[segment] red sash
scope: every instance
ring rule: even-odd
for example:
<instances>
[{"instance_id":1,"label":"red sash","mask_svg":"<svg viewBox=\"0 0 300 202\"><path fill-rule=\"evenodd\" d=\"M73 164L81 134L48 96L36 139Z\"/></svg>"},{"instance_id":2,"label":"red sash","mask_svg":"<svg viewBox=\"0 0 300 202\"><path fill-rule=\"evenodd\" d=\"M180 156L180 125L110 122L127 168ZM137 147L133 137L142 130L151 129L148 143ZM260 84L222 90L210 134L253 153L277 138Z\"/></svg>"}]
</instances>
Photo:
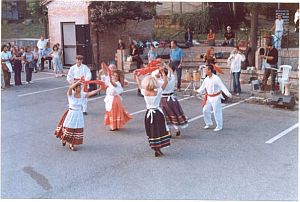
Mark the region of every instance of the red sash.
<instances>
[{"instance_id":1,"label":"red sash","mask_svg":"<svg viewBox=\"0 0 300 202\"><path fill-rule=\"evenodd\" d=\"M157 65L161 63L161 59L159 57L158 59L151 61L147 66L147 67L139 69L136 70L137 74L140 75L145 75L154 71L160 68Z\"/></svg>"},{"instance_id":2,"label":"red sash","mask_svg":"<svg viewBox=\"0 0 300 202\"><path fill-rule=\"evenodd\" d=\"M212 94L208 94L206 93L203 100L202 105L203 108L206 104L208 97L209 95L209 97L213 97L217 96L221 94L221 92L217 92L219 93Z\"/></svg>"},{"instance_id":3,"label":"red sash","mask_svg":"<svg viewBox=\"0 0 300 202\"><path fill-rule=\"evenodd\" d=\"M105 83L103 81L99 80L95 80L85 81L83 75L80 79L74 78L74 80L75 82L79 80L81 80L84 84L84 92L88 92L88 85L91 84L97 84L97 85L101 86L102 89L105 89L106 87Z\"/></svg>"}]
</instances>

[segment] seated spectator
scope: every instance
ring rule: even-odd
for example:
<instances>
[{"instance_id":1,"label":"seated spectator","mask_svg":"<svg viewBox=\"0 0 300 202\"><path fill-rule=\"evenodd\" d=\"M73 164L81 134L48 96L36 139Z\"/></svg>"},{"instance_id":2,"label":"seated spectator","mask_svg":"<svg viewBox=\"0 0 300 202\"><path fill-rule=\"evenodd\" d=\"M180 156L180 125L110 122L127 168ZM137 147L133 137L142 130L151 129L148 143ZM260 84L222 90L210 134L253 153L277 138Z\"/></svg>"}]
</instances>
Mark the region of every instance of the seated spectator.
<instances>
[{"instance_id":1,"label":"seated spectator","mask_svg":"<svg viewBox=\"0 0 300 202\"><path fill-rule=\"evenodd\" d=\"M136 45L132 44L131 43L129 50L129 54L132 58L132 62L133 61L137 62L137 68L143 68L143 60L141 59L139 51Z\"/></svg>"},{"instance_id":2,"label":"seated spectator","mask_svg":"<svg viewBox=\"0 0 300 202\"><path fill-rule=\"evenodd\" d=\"M189 47L193 46L193 41L192 43L193 39L193 34L190 28L188 27L186 32L185 35L185 45Z\"/></svg>"},{"instance_id":3,"label":"seated spectator","mask_svg":"<svg viewBox=\"0 0 300 202\"><path fill-rule=\"evenodd\" d=\"M148 53L148 61L149 63L157 58L158 55L156 51L155 52L155 48L153 44L151 44L150 47L150 49Z\"/></svg>"},{"instance_id":4,"label":"seated spectator","mask_svg":"<svg viewBox=\"0 0 300 202\"><path fill-rule=\"evenodd\" d=\"M222 46L227 46L234 47L234 43L235 33L233 32L232 31L230 26L227 26L227 30L224 34L224 39L225 39L223 43L222 42Z\"/></svg>"},{"instance_id":5,"label":"seated spectator","mask_svg":"<svg viewBox=\"0 0 300 202\"><path fill-rule=\"evenodd\" d=\"M41 64L41 70L44 70L44 64L45 60L48 60L49 61L49 65L48 69L51 69L51 62L52 58L50 54L52 51L50 47L49 43L47 43L46 47L43 51L42 53Z\"/></svg>"},{"instance_id":6,"label":"seated spectator","mask_svg":"<svg viewBox=\"0 0 300 202\"><path fill-rule=\"evenodd\" d=\"M208 45L211 46L215 46L215 34L212 29L209 29L209 31L207 37Z\"/></svg>"}]
</instances>

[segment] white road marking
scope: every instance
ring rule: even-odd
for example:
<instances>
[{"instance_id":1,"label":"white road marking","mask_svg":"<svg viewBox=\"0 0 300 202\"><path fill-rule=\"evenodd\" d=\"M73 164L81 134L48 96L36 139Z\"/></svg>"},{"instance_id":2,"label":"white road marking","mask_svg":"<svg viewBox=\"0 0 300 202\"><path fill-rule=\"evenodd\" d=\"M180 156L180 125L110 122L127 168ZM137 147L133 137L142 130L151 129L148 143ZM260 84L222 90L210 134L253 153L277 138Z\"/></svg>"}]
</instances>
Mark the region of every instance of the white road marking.
<instances>
[{"instance_id":1,"label":"white road marking","mask_svg":"<svg viewBox=\"0 0 300 202\"><path fill-rule=\"evenodd\" d=\"M280 138L284 136L293 130L297 128L299 124L297 123L287 129L283 131L269 140L264 143L270 144L274 142Z\"/></svg>"},{"instance_id":2,"label":"white road marking","mask_svg":"<svg viewBox=\"0 0 300 202\"><path fill-rule=\"evenodd\" d=\"M57 77L52 76L50 77L46 77L34 79L31 81L35 81L49 79L53 79ZM27 81L22 81L22 83L25 83Z\"/></svg>"},{"instance_id":3,"label":"white road marking","mask_svg":"<svg viewBox=\"0 0 300 202\"><path fill-rule=\"evenodd\" d=\"M49 89L38 91L33 92L24 94L17 95L20 97L31 95L41 93L55 90L70 87L68 85L66 86L59 87L55 88ZM29 85L31 84L26 84Z\"/></svg>"}]
</instances>

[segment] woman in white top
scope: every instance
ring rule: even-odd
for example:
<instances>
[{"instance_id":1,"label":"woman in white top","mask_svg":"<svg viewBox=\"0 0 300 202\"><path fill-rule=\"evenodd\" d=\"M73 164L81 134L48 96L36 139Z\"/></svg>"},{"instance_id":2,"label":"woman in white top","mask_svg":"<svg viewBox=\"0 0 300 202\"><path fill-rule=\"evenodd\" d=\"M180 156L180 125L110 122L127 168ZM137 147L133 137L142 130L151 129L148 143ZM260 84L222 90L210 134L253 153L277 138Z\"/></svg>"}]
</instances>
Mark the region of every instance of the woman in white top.
<instances>
[{"instance_id":1,"label":"woman in white top","mask_svg":"<svg viewBox=\"0 0 300 202\"><path fill-rule=\"evenodd\" d=\"M163 92L161 100L160 105L163 111L168 125L173 125L173 128L174 126L176 132L176 136L180 136L181 134L179 127L184 128L188 127L188 123L181 106L178 101L176 97L175 98L174 93L176 78L173 71L170 67L166 65L167 69L164 69L166 75L167 73L168 77L167 75L168 81L168 83ZM158 80L158 82L161 86L163 84L162 75L160 72L154 72L155 76Z\"/></svg>"},{"instance_id":2,"label":"woman in white top","mask_svg":"<svg viewBox=\"0 0 300 202\"><path fill-rule=\"evenodd\" d=\"M83 144L83 136L84 122L83 113L82 109L83 99L94 95L99 92L101 88L95 90L87 93L81 91L82 80L80 80L70 86L67 93L69 105L69 108L63 115L57 126L55 133L56 137L61 139L63 147L69 142L69 148L74 151L76 151L75 145Z\"/></svg>"},{"instance_id":3,"label":"woman in white top","mask_svg":"<svg viewBox=\"0 0 300 202\"><path fill-rule=\"evenodd\" d=\"M106 96L104 100L105 104L106 111L104 120L104 124L110 126L110 130L113 131L117 130L124 127L125 124L132 118L129 114L129 113L125 111L124 107L122 105L122 99L120 94L123 94L124 78L123 73L119 70L113 70L111 79L107 79L106 82L107 86L106 91Z\"/></svg>"},{"instance_id":4,"label":"woman in white top","mask_svg":"<svg viewBox=\"0 0 300 202\"><path fill-rule=\"evenodd\" d=\"M284 30L284 20L282 19L282 15L278 14L277 19L276 19L274 24L272 28L270 29L275 30L275 35L274 44L275 42L274 47L277 49L281 49L281 43Z\"/></svg>"},{"instance_id":5,"label":"woman in white top","mask_svg":"<svg viewBox=\"0 0 300 202\"><path fill-rule=\"evenodd\" d=\"M163 84L159 88L157 81L154 77L148 76L144 78L141 83L136 71L134 72L135 78L137 82L143 96L145 100L147 109L144 120L146 133L147 134L150 147L155 151L155 157L158 157L164 154L159 149L170 145L170 140L171 136L168 130L169 130L166 124L165 118L162 110L160 107L160 103L162 95L163 89L165 89L168 83L167 78L162 68L159 68L163 76Z\"/></svg>"}]
</instances>

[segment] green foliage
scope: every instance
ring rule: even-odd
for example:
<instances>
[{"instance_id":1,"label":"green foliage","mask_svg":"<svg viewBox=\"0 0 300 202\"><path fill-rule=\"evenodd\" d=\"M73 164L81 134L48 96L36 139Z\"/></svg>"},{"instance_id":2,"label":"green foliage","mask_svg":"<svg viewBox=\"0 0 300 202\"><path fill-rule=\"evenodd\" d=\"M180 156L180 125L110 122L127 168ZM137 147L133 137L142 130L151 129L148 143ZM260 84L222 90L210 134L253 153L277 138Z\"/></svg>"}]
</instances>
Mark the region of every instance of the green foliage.
<instances>
[{"instance_id":1,"label":"green foliage","mask_svg":"<svg viewBox=\"0 0 300 202\"><path fill-rule=\"evenodd\" d=\"M29 0L25 1L27 2L27 8L28 14L32 17L36 17L41 15L41 11L40 2L37 0Z\"/></svg>"},{"instance_id":2,"label":"green foliage","mask_svg":"<svg viewBox=\"0 0 300 202\"><path fill-rule=\"evenodd\" d=\"M195 32L200 33L206 33L209 25L210 23L208 12L208 11L209 10L206 9L202 10L194 12L189 12L181 14L173 14L171 18L171 22L175 24L179 24L181 26L186 27L184 28L191 27Z\"/></svg>"},{"instance_id":3,"label":"green foliage","mask_svg":"<svg viewBox=\"0 0 300 202\"><path fill-rule=\"evenodd\" d=\"M97 31L102 32L106 31L110 29L115 25L120 25L125 24L127 20L134 20L139 21L152 19L156 14L155 10L153 6L158 3L144 2L129 2L125 1L121 2L113 1L94 1L91 5L91 10L90 17L92 24L96 27Z\"/></svg>"}]
</instances>

